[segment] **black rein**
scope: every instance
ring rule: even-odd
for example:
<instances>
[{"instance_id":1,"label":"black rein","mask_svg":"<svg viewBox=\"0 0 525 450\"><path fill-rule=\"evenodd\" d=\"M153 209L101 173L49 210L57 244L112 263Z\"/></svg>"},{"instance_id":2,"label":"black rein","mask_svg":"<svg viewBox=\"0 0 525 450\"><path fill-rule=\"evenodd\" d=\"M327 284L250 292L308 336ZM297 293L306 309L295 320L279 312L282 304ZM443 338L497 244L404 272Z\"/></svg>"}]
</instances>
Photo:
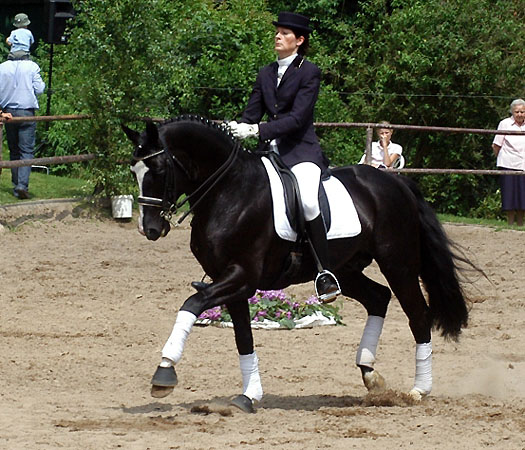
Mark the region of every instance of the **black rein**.
<instances>
[{"instance_id":1,"label":"black rein","mask_svg":"<svg viewBox=\"0 0 525 450\"><path fill-rule=\"evenodd\" d=\"M175 165L179 167L189 179L191 179L189 173L179 160L172 154L167 149L163 149L159 151L143 157L132 157L136 161L142 161L166 153L168 156L168 170L166 184L163 196L163 199L149 197L139 196L137 200L140 205L162 208L160 215L166 220L170 222L173 215L185 204L196 198L191 208L177 220L177 224L182 223L185 219L197 206L205 196L209 193L228 171L232 166L238 156L241 146L239 141L236 141L231 152L225 162L199 186L190 194L177 203L173 203L172 199L175 195L174 188L174 174L173 170Z\"/></svg>"}]
</instances>

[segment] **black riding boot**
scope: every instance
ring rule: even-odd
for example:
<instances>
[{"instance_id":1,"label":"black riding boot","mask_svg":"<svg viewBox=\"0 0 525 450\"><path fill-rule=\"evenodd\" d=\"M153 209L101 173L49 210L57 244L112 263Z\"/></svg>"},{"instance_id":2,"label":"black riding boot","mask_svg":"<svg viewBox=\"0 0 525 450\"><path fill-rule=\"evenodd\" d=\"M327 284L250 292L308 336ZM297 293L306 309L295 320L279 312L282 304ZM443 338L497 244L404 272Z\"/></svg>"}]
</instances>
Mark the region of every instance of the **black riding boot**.
<instances>
[{"instance_id":1,"label":"black riding boot","mask_svg":"<svg viewBox=\"0 0 525 450\"><path fill-rule=\"evenodd\" d=\"M341 293L338 282L334 274L329 271L328 246L326 232L323 219L321 214L313 220L306 222L306 230L314 251L315 252L314 259L317 258L319 272L315 281L315 285L317 296L324 304L332 301Z\"/></svg>"}]
</instances>

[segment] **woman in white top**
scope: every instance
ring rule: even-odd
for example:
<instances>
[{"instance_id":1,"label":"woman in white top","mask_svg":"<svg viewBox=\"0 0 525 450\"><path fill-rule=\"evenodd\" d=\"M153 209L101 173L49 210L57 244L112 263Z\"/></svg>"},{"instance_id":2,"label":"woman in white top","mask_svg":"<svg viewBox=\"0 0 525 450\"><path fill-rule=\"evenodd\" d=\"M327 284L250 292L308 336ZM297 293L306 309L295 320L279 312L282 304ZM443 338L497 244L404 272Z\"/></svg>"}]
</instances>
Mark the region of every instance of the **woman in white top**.
<instances>
[{"instance_id":1,"label":"woman in white top","mask_svg":"<svg viewBox=\"0 0 525 450\"><path fill-rule=\"evenodd\" d=\"M513 225L515 221L518 226L523 226L524 222L525 202L525 175L521 176L517 175L502 175L500 179L501 184L502 210L506 211L508 224ZM495 136L492 146L494 153L497 157L497 167L506 170L525 171L525 135L501 135L499 134ZM498 130L509 130L525 132L525 100L521 99L515 99L510 106L510 111L512 116L502 120L498 126Z\"/></svg>"},{"instance_id":2,"label":"woman in white top","mask_svg":"<svg viewBox=\"0 0 525 450\"><path fill-rule=\"evenodd\" d=\"M391 142L391 138L394 130L387 128L379 128L377 131L378 141L372 143L371 152L371 158L370 165L371 165L377 168L392 168L395 161L402 155L402 149L401 145ZM366 154L364 154L358 164L365 164ZM381 125L390 125L390 122L380 122Z\"/></svg>"}]
</instances>

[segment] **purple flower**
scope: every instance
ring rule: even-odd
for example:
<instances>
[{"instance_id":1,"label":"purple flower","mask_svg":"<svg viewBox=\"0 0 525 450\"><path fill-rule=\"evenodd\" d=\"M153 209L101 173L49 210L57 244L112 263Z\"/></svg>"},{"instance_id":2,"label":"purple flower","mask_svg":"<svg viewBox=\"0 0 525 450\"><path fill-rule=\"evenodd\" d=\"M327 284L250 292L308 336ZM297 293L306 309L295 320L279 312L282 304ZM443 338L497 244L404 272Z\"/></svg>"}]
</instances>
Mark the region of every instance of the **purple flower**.
<instances>
[{"instance_id":1,"label":"purple flower","mask_svg":"<svg viewBox=\"0 0 525 450\"><path fill-rule=\"evenodd\" d=\"M199 316L199 319L209 319L213 321L216 321L220 319L222 310L220 306L219 306L212 308L205 311Z\"/></svg>"},{"instance_id":2,"label":"purple flower","mask_svg":"<svg viewBox=\"0 0 525 450\"><path fill-rule=\"evenodd\" d=\"M305 304L310 305L315 305L320 304L320 302L318 298L316 296L312 295L312 296L308 298L305 302Z\"/></svg>"},{"instance_id":3,"label":"purple flower","mask_svg":"<svg viewBox=\"0 0 525 450\"><path fill-rule=\"evenodd\" d=\"M248 302L251 304L257 304L259 302L259 298L255 295L248 299Z\"/></svg>"},{"instance_id":4,"label":"purple flower","mask_svg":"<svg viewBox=\"0 0 525 450\"><path fill-rule=\"evenodd\" d=\"M289 319L293 318L292 317L292 313L289 311L287 312L286 313L286 317Z\"/></svg>"},{"instance_id":5,"label":"purple flower","mask_svg":"<svg viewBox=\"0 0 525 450\"><path fill-rule=\"evenodd\" d=\"M286 293L282 290L270 290L268 291L257 291L257 293L261 295L262 298L265 298L269 300L276 299L276 300L285 301L287 297Z\"/></svg>"}]
</instances>

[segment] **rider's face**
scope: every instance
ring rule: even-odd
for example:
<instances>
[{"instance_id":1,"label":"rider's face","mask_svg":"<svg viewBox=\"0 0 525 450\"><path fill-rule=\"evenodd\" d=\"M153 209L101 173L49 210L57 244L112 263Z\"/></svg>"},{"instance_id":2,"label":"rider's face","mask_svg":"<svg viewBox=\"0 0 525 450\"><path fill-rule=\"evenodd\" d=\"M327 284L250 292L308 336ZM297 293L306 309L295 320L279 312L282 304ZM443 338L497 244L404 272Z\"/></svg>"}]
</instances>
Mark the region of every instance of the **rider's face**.
<instances>
[{"instance_id":1,"label":"rider's face","mask_svg":"<svg viewBox=\"0 0 525 450\"><path fill-rule=\"evenodd\" d=\"M291 29L280 27L276 27L275 41L275 45L274 50L278 53L279 59L282 59L292 55L292 54L297 53L299 47L304 41L304 37L302 36L297 37Z\"/></svg>"}]
</instances>

